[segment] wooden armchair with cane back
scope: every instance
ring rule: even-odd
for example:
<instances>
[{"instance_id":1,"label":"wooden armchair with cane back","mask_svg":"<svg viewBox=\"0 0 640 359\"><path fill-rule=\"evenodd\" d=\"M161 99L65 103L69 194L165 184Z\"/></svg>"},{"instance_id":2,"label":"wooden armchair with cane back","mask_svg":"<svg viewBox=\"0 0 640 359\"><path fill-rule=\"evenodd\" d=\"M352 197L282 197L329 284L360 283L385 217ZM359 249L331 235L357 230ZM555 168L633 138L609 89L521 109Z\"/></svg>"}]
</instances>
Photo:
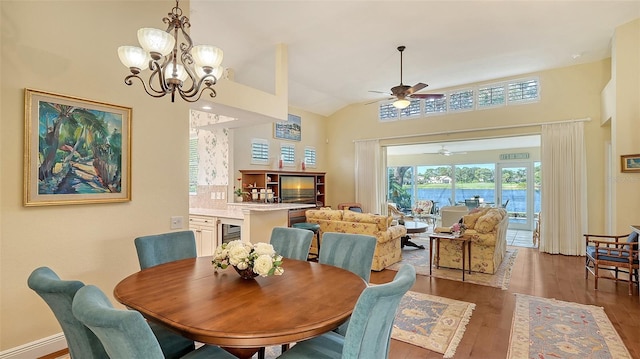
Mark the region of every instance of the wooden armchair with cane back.
<instances>
[{"instance_id":1,"label":"wooden armchair with cane back","mask_svg":"<svg viewBox=\"0 0 640 359\"><path fill-rule=\"evenodd\" d=\"M638 276L639 263L638 250L638 235L640 232L640 226L632 226L632 232L627 235L604 235L584 234L586 246L585 278L588 278L588 272L592 273L595 278L594 290L598 290L598 279L602 278L628 282L629 295L632 295L634 282L640 288ZM619 273L623 273L628 278L620 278ZM613 276L609 275L608 271L613 271ZM607 270L603 274L601 270ZM627 240L623 240L626 236Z\"/></svg>"}]
</instances>

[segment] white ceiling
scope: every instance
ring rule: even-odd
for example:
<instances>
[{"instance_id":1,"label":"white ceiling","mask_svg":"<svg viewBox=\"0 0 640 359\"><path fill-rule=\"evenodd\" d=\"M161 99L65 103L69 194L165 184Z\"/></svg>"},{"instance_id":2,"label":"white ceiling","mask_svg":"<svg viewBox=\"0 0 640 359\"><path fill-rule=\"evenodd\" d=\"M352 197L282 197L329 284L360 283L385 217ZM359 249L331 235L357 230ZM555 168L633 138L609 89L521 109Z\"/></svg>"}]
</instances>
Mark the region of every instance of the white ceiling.
<instances>
[{"instance_id":1,"label":"white ceiling","mask_svg":"<svg viewBox=\"0 0 640 359\"><path fill-rule=\"evenodd\" d=\"M195 43L206 43L218 46L224 50L223 66L234 69L235 81L263 91L274 93L275 45L279 43L287 44L289 57L289 105L308 111L327 116L349 104L373 101L387 97L370 91L386 91L400 83L400 61L397 46L405 44L403 82L409 86L422 81L430 85L424 92L554 68L599 60L610 56L610 43L615 27L640 17L640 1L382 1L364 0L342 1L265 0L253 1L191 0L191 35Z\"/></svg>"},{"instance_id":2,"label":"white ceiling","mask_svg":"<svg viewBox=\"0 0 640 359\"><path fill-rule=\"evenodd\" d=\"M468 152L519 148L540 147L540 135L526 135L528 136L507 137L475 140L457 141L430 143L407 145L390 146L387 150L388 155L393 156L419 154L437 154L443 147L454 154L458 152Z\"/></svg>"}]
</instances>

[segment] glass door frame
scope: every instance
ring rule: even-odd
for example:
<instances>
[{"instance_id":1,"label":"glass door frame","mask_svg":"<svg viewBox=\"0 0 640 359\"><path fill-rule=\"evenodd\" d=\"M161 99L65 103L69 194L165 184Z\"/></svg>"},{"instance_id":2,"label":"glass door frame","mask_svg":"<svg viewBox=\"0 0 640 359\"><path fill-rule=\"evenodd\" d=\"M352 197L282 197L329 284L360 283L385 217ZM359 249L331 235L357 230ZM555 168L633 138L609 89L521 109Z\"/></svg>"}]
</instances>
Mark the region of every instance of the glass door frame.
<instances>
[{"instance_id":1,"label":"glass door frame","mask_svg":"<svg viewBox=\"0 0 640 359\"><path fill-rule=\"evenodd\" d=\"M495 183L496 187L496 204L500 205L505 202L502 198L502 173L503 169L514 168L526 168L526 206L525 219L524 223L517 223L509 222L509 229L533 230L534 222L534 192L535 188L534 177L534 163L530 161L528 162L505 162L496 164L496 179ZM509 212L508 207L507 205L507 212Z\"/></svg>"}]
</instances>

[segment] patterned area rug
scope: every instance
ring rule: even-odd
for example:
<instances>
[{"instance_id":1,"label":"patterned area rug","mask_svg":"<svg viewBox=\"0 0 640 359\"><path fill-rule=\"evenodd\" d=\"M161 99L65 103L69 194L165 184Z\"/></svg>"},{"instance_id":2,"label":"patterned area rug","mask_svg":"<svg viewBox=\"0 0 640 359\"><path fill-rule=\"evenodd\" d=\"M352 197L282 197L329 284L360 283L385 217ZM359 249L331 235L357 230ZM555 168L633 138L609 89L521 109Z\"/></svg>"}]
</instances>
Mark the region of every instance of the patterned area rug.
<instances>
[{"instance_id":1,"label":"patterned area rug","mask_svg":"<svg viewBox=\"0 0 640 359\"><path fill-rule=\"evenodd\" d=\"M444 358L449 358L453 356L469 321L476 304L409 291L403 298L394 322L392 338L425 348L429 350L444 354Z\"/></svg>"},{"instance_id":2,"label":"patterned area rug","mask_svg":"<svg viewBox=\"0 0 640 359\"><path fill-rule=\"evenodd\" d=\"M508 289L513 265L517 256L518 248L507 247L505 257L497 270L495 274L490 274L474 272L465 274L465 282L482 285L500 288L504 290ZM411 263L416 269L417 274L424 275L429 275L430 258L429 253L429 240L415 237L411 240L418 245L424 245L426 249L419 249L405 246L402 252L403 261L393 264L385 269L397 271L403 263ZM463 276L460 269L450 269L441 267L437 270L434 266L432 270L432 276L445 279L461 281Z\"/></svg>"},{"instance_id":3,"label":"patterned area rug","mask_svg":"<svg viewBox=\"0 0 640 359\"><path fill-rule=\"evenodd\" d=\"M595 306L519 294L516 294L516 307L512 324L507 358L559 358L572 359L595 358L601 359L610 358L631 358L630 354L602 308Z\"/></svg>"}]
</instances>

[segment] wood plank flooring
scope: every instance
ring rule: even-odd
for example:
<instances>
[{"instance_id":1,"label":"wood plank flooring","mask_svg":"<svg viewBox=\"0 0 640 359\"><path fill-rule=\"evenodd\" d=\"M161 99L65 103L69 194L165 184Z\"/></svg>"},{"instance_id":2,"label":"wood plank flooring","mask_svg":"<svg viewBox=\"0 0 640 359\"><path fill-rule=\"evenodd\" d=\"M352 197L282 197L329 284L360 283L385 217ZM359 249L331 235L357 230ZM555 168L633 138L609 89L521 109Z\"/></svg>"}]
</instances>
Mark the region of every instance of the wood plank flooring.
<instances>
[{"instance_id":1,"label":"wood plank flooring","mask_svg":"<svg viewBox=\"0 0 640 359\"><path fill-rule=\"evenodd\" d=\"M515 293L519 293L604 307L606 313L634 358L640 358L640 301L637 292L629 297L627 283L618 283L608 280L599 280L599 291L593 290L594 280L592 275L585 279L584 258L541 253L536 248L520 248L513 270L509 289L507 290L418 275L417 281L411 290L454 299L475 303L476 307L462 339L456 351L455 358L505 358L507 353L512 319L515 306ZM391 340L390 359L443 358L441 354L395 340ZM397 272L384 270L380 272L372 272L371 283L384 283L392 280Z\"/></svg>"}]
</instances>

